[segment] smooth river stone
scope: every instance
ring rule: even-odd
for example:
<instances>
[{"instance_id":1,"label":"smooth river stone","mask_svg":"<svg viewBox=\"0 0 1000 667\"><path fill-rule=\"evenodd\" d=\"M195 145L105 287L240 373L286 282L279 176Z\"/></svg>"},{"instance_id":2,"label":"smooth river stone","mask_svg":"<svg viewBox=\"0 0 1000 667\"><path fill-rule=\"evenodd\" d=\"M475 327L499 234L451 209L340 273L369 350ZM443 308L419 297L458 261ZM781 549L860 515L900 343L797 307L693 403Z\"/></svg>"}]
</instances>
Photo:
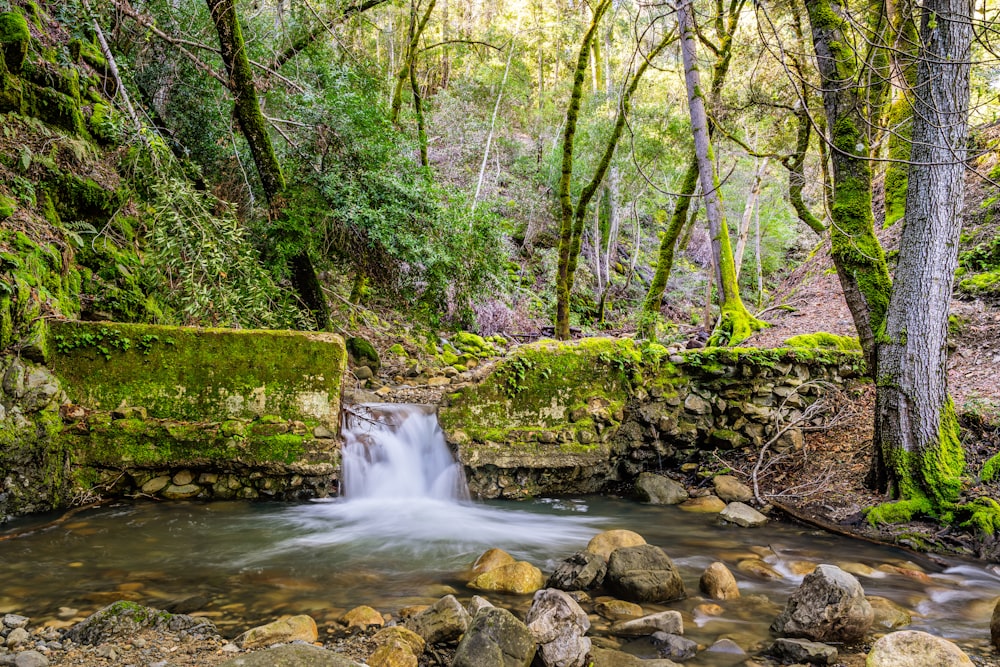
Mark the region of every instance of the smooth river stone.
<instances>
[{"instance_id":1,"label":"smooth river stone","mask_svg":"<svg viewBox=\"0 0 1000 667\"><path fill-rule=\"evenodd\" d=\"M681 510L694 513L721 513L726 507L726 503L715 495L704 496L692 498L678 505Z\"/></svg>"},{"instance_id":2,"label":"smooth river stone","mask_svg":"<svg viewBox=\"0 0 1000 667\"><path fill-rule=\"evenodd\" d=\"M295 641L314 642L318 640L318 630L314 619L307 615L298 615L253 628L240 635L234 642L241 647L246 649L263 647L278 643L287 643Z\"/></svg>"},{"instance_id":3,"label":"smooth river stone","mask_svg":"<svg viewBox=\"0 0 1000 667\"><path fill-rule=\"evenodd\" d=\"M592 538L586 547L586 551L598 554L602 556L607 560L615 549L626 547L640 546L646 544L645 539L639 534L629 530L618 529L601 532Z\"/></svg>"},{"instance_id":4,"label":"smooth river stone","mask_svg":"<svg viewBox=\"0 0 1000 667\"><path fill-rule=\"evenodd\" d=\"M642 616L644 612L641 606L635 603L612 598L599 600L595 606L595 611L601 616L609 620L614 621L637 618Z\"/></svg>"},{"instance_id":5,"label":"smooth river stone","mask_svg":"<svg viewBox=\"0 0 1000 667\"><path fill-rule=\"evenodd\" d=\"M380 613L372 607L365 605L361 605L350 610L344 614L340 621L350 628L356 628L365 629L372 626L381 627L384 625L384 619Z\"/></svg>"},{"instance_id":6,"label":"smooth river stone","mask_svg":"<svg viewBox=\"0 0 1000 667\"><path fill-rule=\"evenodd\" d=\"M908 625L912 622L912 617L910 612L896 603L884 597L876 596L866 596L873 610L874 616L874 620L873 625L882 627L888 629L897 629Z\"/></svg>"},{"instance_id":7,"label":"smooth river stone","mask_svg":"<svg viewBox=\"0 0 1000 667\"><path fill-rule=\"evenodd\" d=\"M504 565L515 563L516 559L508 553L499 548L490 548L478 557L472 566L472 571L473 575L477 576Z\"/></svg>"},{"instance_id":8,"label":"smooth river stone","mask_svg":"<svg viewBox=\"0 0 1000 667\"><path fill-rule=\"evenodd\" d=\"M737 569L748 574L764 579L779 580L784 578L782 574L766 563L757 559L747 559L737 563Z\"/></svg>"},{"instance_id":9,"label":"smooth river stone","mask_svg":"<svg viewBox=\"0 0 1000 667\"><path fill-rule=\"evenodd\" d=\"M721 562L713 562L705 571L700 578L699 587L702 592L710 598L717 600L727 600L741 597L735 578L729 569Z\"/></svg>"},{"instance_id":10,"label":"smooth river stone","mask_svg":"<svg viewBox=\"0 0 1000 667\"><path fill-rule=\"evenodd\" d=\"M519 594L530 594L542 588L546 582L542 573L536 566L524 561L517 562L497 567L476 577L469 585L472 588L480 590Z\"/></svg>"},{"instance_id":11,"label":"smooth river stone","mask_svg":"<svg viewBox=\"0 0 1000 667\"><path fill-rule=\"evenodd\" d=\"M969 657L955 644L947 640L919 631L898 631L886 635L876 641L868 655L866 667L927 667L936 666L959 667L973 664Z\"/></svg>"}]
</instances>

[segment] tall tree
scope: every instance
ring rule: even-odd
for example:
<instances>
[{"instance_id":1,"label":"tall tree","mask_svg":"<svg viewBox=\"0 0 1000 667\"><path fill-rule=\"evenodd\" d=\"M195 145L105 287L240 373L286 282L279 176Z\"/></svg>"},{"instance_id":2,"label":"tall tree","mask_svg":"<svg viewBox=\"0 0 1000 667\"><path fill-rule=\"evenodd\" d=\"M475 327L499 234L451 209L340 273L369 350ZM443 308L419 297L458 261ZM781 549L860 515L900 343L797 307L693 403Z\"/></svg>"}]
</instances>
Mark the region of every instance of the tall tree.
<instances>
[{"instance_id":1,"label":"tall tree","mask_svg":"<svg viewBox=\"0 0 1000 667\"><path fill-rule=\"evenodd\" d=\"M668 279L672 269L675 249L682 230L688 220L691 202L696 196L699 172L697 158L693 153L681 181L673 211L660 242L655 272L642 306L642 314L640 318L640 335L650 338L653 334L652 328L661 307ZM713 26L715 33L714 42L702 30L699 35L701 42L715 55L707 104L713 109L719 106L723 87L732 62L734 38L746 0L731 0L726 7L722 2L715 2ZM714 125L709 125L710 136L714 129Z\"/></svg>"},{"instance_id":2,"label":"tall tree","mask_svg":"<svg viewBox=\"0 0 1000 667\"><path fill-rule=\"evenodd\" d=\"M286 182L268 134L266 120L262 114L241 28L235 6L235 0L206 0L218 35L221 55L228 73L228 86L234 98L234 116L250 148L272 217L281 216L286 203L285 196ZM302 301L310 311L318 327L322 329L327 327L329 322L329 310L304 239L300 237L298 244L300 249L288 259L291 280Z\"/></svg>"},{"instance_id":3,"label":"tall tree","mask_svg":"<svg viewBox=\"0 0 1000 667\"><path fill-rule=\"evenodd\" d=\"M719 323L709 342L715 344L736 344L766 325L748 312L740 297L733 253L725 218L720 189L709 133L709 125L696 58L696 38L693 21L692 0L684 0L678 8L678 24L694 147L712 246L714 277L718 289L721 315Z\"/></svg>"},{"instance_id":4,"label":"tall tree","mask_svg":"<svg viewBox=\"0 0 1000 667\"><path fill-rule=\"evenodd\" d=\"M964 457L955 410L947 391L947 323L960 234L966 148L973 4L971 0L924 0L921 8L920 45L913 99L912 144L903 227L898 261L883 334L879 336L875 435L876 455L882 456L889 485L898 502L876 508L868 515L870 520L907 520L917 513L935 515L947 510L960 496Z\"/></svg>"}]
</instances>

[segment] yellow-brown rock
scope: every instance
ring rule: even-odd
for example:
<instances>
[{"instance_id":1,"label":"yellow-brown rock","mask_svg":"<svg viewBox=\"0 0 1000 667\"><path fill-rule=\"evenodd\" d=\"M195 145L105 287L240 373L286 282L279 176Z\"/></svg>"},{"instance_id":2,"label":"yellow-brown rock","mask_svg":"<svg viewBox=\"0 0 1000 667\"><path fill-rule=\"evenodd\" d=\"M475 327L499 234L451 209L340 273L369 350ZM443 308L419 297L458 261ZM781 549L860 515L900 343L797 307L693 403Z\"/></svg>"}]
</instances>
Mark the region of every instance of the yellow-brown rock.
<instances>
[{"instance_id":1,"label":"yellow-brown rock","mask_svg":"<svg viewBox=\"0 0 1000 667\"><path fill-rule=\"evenodd\" d=\"M545 580L541 571L533 565L525 561L520 561L497 567L476 577L469 585L472 588L480 590L519 594L530 594L544 587Z\"/></svg>"},{"instance_id":2,"label":"yellow-brown rock","mask_svg":"<svg viewBox=\"0 0 1000 667\"><path fill-rule=\"evenodd\" d=\"M618 529L601 532L591 539L586 548L588 552L599 554L607 560L612 552L617 548L638 546L646 544L645 539L639 534L629 530Z\"/></svg>"},{"instance_id":3,"label":"yellow-brown rock","mask_svg":"<svg viewBox=\"0 0 1000 667\"><path fill-rule=\"evenodd\" d=\"M368 658L367 663L370 667L417 667L419 662L417 657L406 643L401 641L396 641L392 643L378 647Z\"/></svg>"},{"instance_id":4,"label":"yellow-brown rock","mask_svg":"<svg viewBox=\"0 0 1000 667\"><path fill-rule=\"evenodd\" d=\"M740 593L735 579L730 570L721 562L713 562L701 576L699 584L700 590L710 598L718 600L728 600L740 597Z\"/></svg>"},{"instance_id":5,"label":"yellow-brown rock","mask_svg":"<svg viewBox=\"0 0 1000 667\"><path fill-rule=\"evenodd\" d=\"M694 513L721 513L726 507L726 503L721 499L714 495L703 496L691 498L677 506L682 510Z\"/></svg>"},{"instance_id":6,"label":"yellow-brown rock","mask_svg":"<svg viewBox=\"0 0 1000 667\"><path fill-rule=\"evenodd\" d=\"M608 598L599 600L594 608L599 615L609 620L613 621L631 619L643 616L644 612L641 606L635 603L613 598Z\"/></svg>"},{"instance_id":7,"label":"yellow-brown rock","mask_svg":"<svg viewBox=\"0 0 1000 667\"><path fill-rule=\"evenodd\" d=\"M399 642L407 644L413 653L418 656L424 651L425 645L425 640L417 633L401 625L382 628L373 636L372 641L374 645L379 646L388 645Z\"/></svg>"},{"instance_id":8,"label":"yellow-brown rock","mask_svg":"<svg viewBox=\"0 0 1000 667\"><path fill-rule=\"evenodd\" d=\"M307 615L298 615L253 628L242 634L236 639L236 643L242 648L246 649L263 647L278 643L285 643L294 641L315 642L318 638L318 630L314 619Z\"/></svg>"},{"instance_id":9,"label":"yellow-brown rock","mask_svg":"<svg viewBox=\"0 0 1000 667\"><path fill-rule=\"evenodd\" d=\"M758 577L763 579L778 580L783 578L782 574L766 563L760 560L754 559L749 559L738 562L737 569L741 571Z\"/></svg>"},{"instance_id":10,"label":"yellow-brown rock","mask_svg":"<svg viewBox=\"0 0 1000 667\"><path fill-rule=\"evenodd\" d=\"M384 625L384 620L381 614L376 610L369 606L361 605L350 610L344 614L340 621L350 629L366 629L373 626L380 627Z\"/></svg>"},{"instance_id":11,"label":"yellow-brown rock","mask_svg":"<svg viewBox=\"0 0 1000 667\"><path fill-rule=\"evenodd\" d=\"M503 550L496 548L491 548L483 553L474 563L472 567L472 572L474 576L478 576L498 567L516 562L515 558Z\"/></svg>"}]
</instances>

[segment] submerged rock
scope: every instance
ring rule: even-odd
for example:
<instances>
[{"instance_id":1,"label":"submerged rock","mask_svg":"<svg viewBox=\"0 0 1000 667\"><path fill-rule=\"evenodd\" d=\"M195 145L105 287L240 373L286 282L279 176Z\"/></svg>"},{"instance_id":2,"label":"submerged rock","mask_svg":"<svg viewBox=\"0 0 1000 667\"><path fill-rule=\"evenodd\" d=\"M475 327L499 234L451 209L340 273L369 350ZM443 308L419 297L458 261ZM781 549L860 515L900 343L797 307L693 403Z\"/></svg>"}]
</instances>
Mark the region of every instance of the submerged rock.
<instances>
[{"instance_id":1,"label":"submerged rock","mask_svg":"<svg viewBox=\"0 0 1000 667\"><path fill-rule=\"evenodd\" d=\"M753 508L741 502L731 502L720 512L720 518L728 522L733 523L742 527L759 527L767 524L767 517Z\"/></svg>"},{"instance_id":2,"label":"submerged rock","mask_svg":"<svg viewBox=\"0 0 1000 667\"><path fill-rule=\"evenodd\" d=\"M607 564L605 559L602 555L588 551L582 551L574 554L562 561L557 567L546 583L547 588L555 588L566 591L587 590L601 586L605 577L607 569Z\"/></svg>"},{"instance_id":3,"label":"submerged rock","mask_svg":"<svg viewBox=\"0 0 1000 667\"><path fill-rule=\"evenodd\" d=\"M695 657L697 653L698 647L698 643L679 635L663 632L656 632L650 638L660 657L681 661L686 661Z\"/></svg>"},{"instance_id":4,"label":"submerged rock","mask_svg":"<svg viewBox=\"0 0 1000 667\"><path fill-rule=\"evenodd\" d=\"M804 663L820 665L834 664L837 660L838 652L836 648L825 644L802 639L780 638L774 643L769 652L784 664L795 663Z\"/></svg>"},{"instance_id":5,"label":"submerged rock","mask_svg":"<svg viewBox=\"0 0 1000 667\"><path fill-rule=\"evenodd\" d=\"M683 502L689 498L689 494L682 484L666 476L647 472L643 472L637 478L635 484L636 495L639 500L647 503L661 505L674 505Z\"/></svg>"},{"instance_id":6,"label":"submerged rock","mask_svg":"<svg viewBox=\"0 0 1000 667\"><path fill-rule=\"evenodd\" d=\"M726 507L726 503L718 497L714 495L691 498L677 506L682 510L694 513L718 513L723 511Z\"/></svg>"},{"instance_id":7,"label":"submerged rock","mask_svg":"<svg viewBox=\"0 0 1000 667\"><path fill-rule=\"evenodd\" d=\"M919 631L897 631L884 636L875 642L867 658L866 667L928 667L932 665L959 667L973 664L969 657L955 644L947 640Z\"/></svg>"},{"instance_id":8,"label":"submerged rock","mask_svg":"<svg viewBox=\"0 0 1000 667\"><path fill-rule=\"evenodd\" d=\"M620 651L598 648L594 648L591 653L592 662L594 667L681 667L679 664L668 659L643 659L633 655Z\"/></svg>"},{"instance_id":9,"label":"submerged rock","mask_svg":"<svg viewBox=\"0 0 1000 667\"><path fill-rule=\"evenodd\" d=\"M538 644L541 660L548 667L582 667L586 664L591 648L591 639L585 636L591 625L586 613L582 609L569 595L559 589L544 589L536 593L526 618L528 630Z\"/></svg>"},{"instance_id":10,"label":"submerged rock","mask_svg":"<svg viewBox=\"0 0 1000 667\"><path fill-rule=\"evenodd\" d=\"M805 578L800 586L790 597L785 608L771 626L772 633L793 637L802 637L818 641L855 641L862 638L870 629L874 619L872 607L865 598L863 589L856 578L833 565L823 564Z\"/></svg>"},{"instance_id":11,"label":"submerged rock","mask_svg":"<svg viewBox=\"0 0 1000 667\"><path fill-rule=\"evenodd\" d=\"M910 612L893 601L883 597L877 596L867 596L868 601L872 607L874 615L874 625L889 629L897 629L909 625L912 621L912 616Z\"/></svg>"},{"instance_id":12,"label":"submerged rock","mask_svg":"<svg viewBox=\"0 0 1000 667\"><path fill-rule=\"evenodd\" d=\"M631 619L619 621L611 625L610 632L615 635L629 637L647 636L659 632L674 634L683 634L683 620L679 611L669 610Z\"/></svg>"},{"instance_id":13,"label":"submerged rock","mask_svg":"<svg viewBox=\"0 0 1000 667\"><path fill-rule=\"evenodd\" d=\"M537 649L536 642L526 626L507 610L495 607L482 608L476 615L458 646L451 667L529 667L533 660Z\"/></svg>"},{"instance_id":14,"label":"submerged rock","mask_svg":"<svg viewBox=\"0 0 1000 667\"><path fill-rule=\"evenodd\" d=\"M700 590L711 599L720 600L726 600L738 598L740 593L734 576L723 562L714 562L707 568L700 578L699 585Z\"/></svg>"},{"instance_id":15,"label":"submerged rock","mask_svg":"<svg viewBox=\"0 0 1000 667\"><path fill-rule=\"evenodd\" d=\"M631 547L624 547L611 552L604 584L613 592L626 600L637 602L665 602L685 598L686 594L682 580L672 561L662 549L651 544Z\"/></svg>"}]
</instances>

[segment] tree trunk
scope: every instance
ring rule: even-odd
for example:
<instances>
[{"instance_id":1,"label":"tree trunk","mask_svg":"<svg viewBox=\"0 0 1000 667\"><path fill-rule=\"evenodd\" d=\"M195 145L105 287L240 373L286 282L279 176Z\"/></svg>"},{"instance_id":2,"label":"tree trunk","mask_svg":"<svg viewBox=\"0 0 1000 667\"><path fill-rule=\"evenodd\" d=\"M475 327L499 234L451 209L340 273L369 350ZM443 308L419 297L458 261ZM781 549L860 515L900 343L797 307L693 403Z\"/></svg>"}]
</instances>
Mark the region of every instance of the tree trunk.
<instances>
[{"instance_id":1,"label":"tree trunk","mask_svg":"<svg viewBox=\"0 0 1000 667\"><path fill-rule=\"evenodd\" d=\"M693 154L683 177L674 210L666 231L661 240L655 274L643 303L640 319L640 336L648 337L652 335L652 324L659 314L667 282L671 271L677 241L687 221L691 200L695 197L698 180L698 164ZM731 2L727 15L723 13L721 4L716 5L715 25L719 42L715 49L716 58L713 68L709 102L712 108L716 108L720 102L722 90L732 57L732 39L736 31L744 1ZM714 126L710 125L709 132L714 132Z\"/></svg>"},{"instance_id":2,"label":"tree trunk","mask_svg":"<svg viewBox=\"0 0 1000 667\"><path fill-rule=\"evenodd\" d=\"M876 454L882 455L893 495L901 501L873 509L867 518L872 522L907 520L917 513L936 515L959 498L964 461L955 411L947 392L947 322L960 233L969 92L970 48L972 33L972 0L925 0L922 7L921 44L914 100L912 159L909 171L905 221L900 242L899 258L883 336L879 338L875 436Z\"/></svg>"},{"instance_id":3,"label":"tree trunk","mask_svg":"<svg viewBox=\"0 0 1000 667\"><path fill-rule=\"evenodd\" d=\"M430 0L428 5L422 17L418 20L419 0L411 0L407 47L404 53L402 64L398 72L392 95L390 111L390 120L395 125L399 125L399 117L402 106L402 91L405 84L408 80L414 85L411 76L411 70L415 65L420 38L428 22L435 5L436 0Z\"/></svg>"},{"instance_id":4,"label":"tree trunk","mask_svg":"<svg viewBox=\"0 0 1000 667\"><path fill-rule=\"evenodd\" d=\"M280 216L285 204L284 197L285 181L268 133L265 119L261 111L241 29L235 7L235 0L206 0L219 37L220 49L229 77L229 87L234 97L234 116L250 148L272 217ZM329 323L329 310L306 246L307 238L294 239L301 249L288 260L290 273L293 286L312 315L318 328L325 329Z\"/></svg>"},{"instance_id":5,"label":"tree trunk","mask_svg":"<svg viewBox=\"0 0 1000 667\"><path fill-rule=\"evenodd\" d=\"M872 182L867 129L869 123L865 97L858 81L859 57L851 47L851 38L846 34L852 27L845 15L846 9L838 0L810 0L807 4L822 88L827 125L832 131L830 157L833 169L833 190L831 237L831 253L872 377L877 373L876 336L884 324L891 284L883 250L874 233L872 206Z\"/></svg>"},{"instance_id":6,"label":"tree trunk","mask_svg":"<svg viewBox=\"0 0 1000 667\"><path fill-rule=\"evenodd\" d=\"M743 216L741 220L734 259L736 278L739 278L753 214L758 209L758 201L762 185L763 176L769 158L764 158L758 165L754 175L754 179L750 195L746 202Z\"/></svg>"},{"instance_id":7,"label":"tree trunk","mask_svg":"<svg viewBox=\"0 0 1000 667\"><path fill-rule=\"evenodd\" d=\"M710 343L735 345L745 339L755 331L767 325L752 316L746 309L740 297L737 281L732 249L722 203L719 180L715 169L714 158L709 136L709 126L696 59L696 38L694 30L691 0L684 0L678 9L678 22L692 132L699 175L709 227L712 247L714 278L719 294L721 317Z\"/></svg>"},{"instance_id":8,"label":"tree trunk","mask_svg":"<svg viewBox=\"0 0 1000 667\"><path fill-rule=\"evenodd\" d=\"M893 47L891 51L892 73L891 77L892 91L885 131L889 133L887 157L891 161L886 165L884 181L885 226L892 225L904 216L905 209L908 163L910 158L913 109L911 99L916 77L917 64L915 57L920 41L913 15L914 6L911 0L900 0L894 8L892 22Z\"/></svg>"}]
</instances>

